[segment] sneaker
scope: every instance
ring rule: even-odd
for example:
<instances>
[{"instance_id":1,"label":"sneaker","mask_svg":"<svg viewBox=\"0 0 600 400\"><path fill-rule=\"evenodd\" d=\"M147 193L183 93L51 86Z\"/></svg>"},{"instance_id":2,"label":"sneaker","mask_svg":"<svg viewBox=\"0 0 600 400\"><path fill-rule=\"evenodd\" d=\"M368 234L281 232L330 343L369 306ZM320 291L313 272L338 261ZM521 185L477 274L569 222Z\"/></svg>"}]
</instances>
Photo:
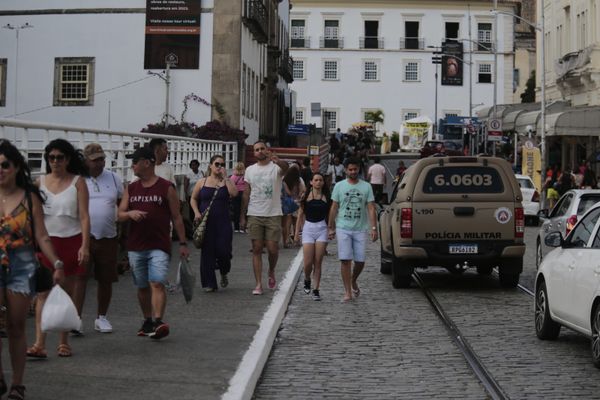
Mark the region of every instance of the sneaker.
<instances>
[{"instance_id":1,"label":"sneaker","mask_svg":"<svg viewBox=\"0 0 600 400\"><path fill-rule=\"evenodd\" d=\"M152 339L158 340L163 338L169 335L170 331L169 326L167 323L160 321L162 322L155 322L154 325L154 330L151 334L147 335Z\"/></svg>"},{"instance_id":2,"label":"sneaker","mask_svg":"<svg viewBox=\"0 0 600 400\"><path fill-rule=\"evenodd\" d=\"M228 278L227 274L222 274L220 284L222 288L226 288L227 287L229 282L228 283Z\"/></svg>"},{"instance_id":3,"label":"sneaker","mask_svg":"<svg viewBox=\"0 0 600 400\"><path fill-rule=\"evenodd\" d=\"M311 281L309 280L304 280L304 287L303 289L305 294L310 294L311 290Z\"/></svg>"},{"instance_id":4,"label":"sneaker","mask_svg":"<svg viewBox=\"0 0 600 400\"><path fill-rule=\"evenodd\" d=\"M94 329L102 333L111 333L113 329L111 324L110 323L106 318L104 315L100 315L95 321L94 325Z\"/></svg>"},{"instance_id":5,"label":"sneaker","mask_svg":"<svg viewBox=\"0 0 600 400\"><path fill-rule=\"evenodd\" d=\"M312 297L314 301L320 301L321 299L320 294L318 289L314 289L312 293Z\"/></svg>"},{"instance_id":6,"label":"sneaker","mask_svg":"<svg viewBox=\"0 0 600 400\"><path fill-rule=\"evenodd\" d=\"M154 332L154 325L152 321L150 320L144 320L143 324L137 333L137 336L148 336Z\"/></svg>"}]
</instances>

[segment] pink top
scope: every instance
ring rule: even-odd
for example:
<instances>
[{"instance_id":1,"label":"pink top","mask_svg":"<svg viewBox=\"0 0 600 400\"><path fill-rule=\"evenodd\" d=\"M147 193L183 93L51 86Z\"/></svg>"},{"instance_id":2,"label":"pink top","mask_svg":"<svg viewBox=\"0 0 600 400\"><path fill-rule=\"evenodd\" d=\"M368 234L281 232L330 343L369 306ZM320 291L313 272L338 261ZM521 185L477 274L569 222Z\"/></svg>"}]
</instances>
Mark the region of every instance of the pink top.
<instances>
[{"instance_id":1,"label":"pink top","mask_svg":"<svg viewBox=\"0 0 600 400\"><path fill-rule=\"evenodd\" d=\"M244 178L244 175L238 175L234 174L230 176L230 178L234 184L235 184L237 189L240 194L246 189L247 183Z\"/></svg>"}]
</instances>

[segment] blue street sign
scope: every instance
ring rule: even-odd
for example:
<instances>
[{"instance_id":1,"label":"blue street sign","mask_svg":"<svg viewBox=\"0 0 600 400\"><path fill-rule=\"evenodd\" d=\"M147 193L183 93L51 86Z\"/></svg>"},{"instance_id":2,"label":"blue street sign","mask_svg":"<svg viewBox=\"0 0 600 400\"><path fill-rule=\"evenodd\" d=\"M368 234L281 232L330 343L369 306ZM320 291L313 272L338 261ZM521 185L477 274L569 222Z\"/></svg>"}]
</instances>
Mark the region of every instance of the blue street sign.
<instances>
[{"instance_id":1,"label":"blue street sign","mask_svg":"<svg viewBox=\"0 0 600 400\"><path fill-rule=\"evenodd\" d=\"M310 125L306 124L289 124L288 127L288 132L287 130L288 135L298 136L305 135L310 135Z\"/></svg>"}]
</instances>

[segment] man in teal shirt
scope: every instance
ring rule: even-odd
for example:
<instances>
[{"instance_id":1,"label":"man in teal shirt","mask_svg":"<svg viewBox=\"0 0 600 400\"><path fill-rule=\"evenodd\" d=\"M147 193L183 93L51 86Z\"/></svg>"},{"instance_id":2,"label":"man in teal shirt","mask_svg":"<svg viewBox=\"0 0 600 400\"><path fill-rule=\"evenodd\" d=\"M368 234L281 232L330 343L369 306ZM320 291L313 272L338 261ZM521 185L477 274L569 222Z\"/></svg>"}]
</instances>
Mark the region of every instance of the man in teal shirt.
<instances>
[{"instance_id":1,"label":"man in teal shirt","mask_svg":"<svg viewBox=\"0 0 600 400\"><path fill-rule=\"evenodd\" d=\"M334 187L332 195L332 204L329 216L329 237L330 241L337 233L338 257L341 262L341 273L345 292L342 302L347 302L360 295L360 289L357 284L357 280L364 267L367 238L369 233L372 241L376 241L378 237L376 215L373 192L370 184L358 178L360 163L359 159L349 158L345 163L346 179L337 183ZM352 261L354 261L354 267L352 270Z\"/></svg>"}]
</instances>

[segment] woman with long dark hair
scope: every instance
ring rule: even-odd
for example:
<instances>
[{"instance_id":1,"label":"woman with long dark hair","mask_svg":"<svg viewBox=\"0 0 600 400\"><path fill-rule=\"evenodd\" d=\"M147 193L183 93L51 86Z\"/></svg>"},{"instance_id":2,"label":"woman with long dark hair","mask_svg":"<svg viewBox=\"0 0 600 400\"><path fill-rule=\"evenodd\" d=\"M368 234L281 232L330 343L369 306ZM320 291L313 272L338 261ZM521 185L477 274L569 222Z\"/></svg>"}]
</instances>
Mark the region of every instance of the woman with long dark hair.
<instances>
[{"instance_id":1,"label":"woman with long dark hair","mask_svg":"<svg viewBox=\"0 0 600 400\"><path fill-rule=\"evenodd\" d=\"M223 155L215 155L210 160L209 167L205 178L201 178L195 185L191 198L191 206L195 215L194 222L198 222L205 211L210 206L202 248L200 270L202 288L207 292L213 292L218 290L215 270L219 268L221 279L221 287L225 288L228 284L228 274L231 267L233 233L230 214L230 200L239 194L236 185L227 177Z\"/></svg>"},{"instance_id":2,"label":"woman with long dark hair","mask_svg":"<svg viewBox=\"0 0 600 400\"><path fill-rule=\"evenodd\" d=\"M62 263L57 257L45 227L42 206L44 201L38 188L33 184L29 167L19 150L7 140L0 140L0 306L7 308L7 330L12 369L12 381L9 398L14 399L23 399L25 391L23 380L27 346L25 332L25 327L32 291L31 285L37 265L35 257L35 243L55 268L53 277L54 283L61 283L64 277ZM8 390L0 365L0 397Z\"/></svg>"},{"instance_id":3,"label":"woman with long dark hair","mask_svg":"<svg viewBox=\"0 0 600 400\"><path fill-rule=\"evenodd\" d=\"M47 197L44 206L44 220L53 245L59 257L64 263L65 282L63 286L66 292L71 296L80 317L85 296L87 277L87 264L89 260L90 228L90 220L88 210L89 197L86 182L79 176L86 176L87 172L83 156L80 151L76 150L70 142L64 139L55 139L45 147L44 156L47 174L40 177L39 182L40 191ZM41 311L48 294L47 292L38 293L36 307L36 340L33 346L26 352L29 357L46 358L45 342L46 334L41 331ZM57 351L59 357L70 357L72 353L68 341L68 332L61 332L60 341ZM45 267L53 271L54 265L42 256L42 262ZM72 333L82 335L81 329Z\"/></svg>"},{"instance_id":4,"label":"woman with long dark hair","mask_svg":"<svg viewBox=\"0 0 600 400\"><path fill-rule=\"evenodd\" d=\"M302 232L301 239L303 247L304 269L304 291L307 295L311 293L311 285L314 281L312 292L313 299L317 301L321 300L320 293L321 268L323 259L325 255L328 242L328 238L327 217L329 212L330 198L329 190L325 184L324 176L319 172L313 174L312 179L308 188L301 199L295 230L294 241L300 243L300 232Z\"/></svg>"}]
</instances>

